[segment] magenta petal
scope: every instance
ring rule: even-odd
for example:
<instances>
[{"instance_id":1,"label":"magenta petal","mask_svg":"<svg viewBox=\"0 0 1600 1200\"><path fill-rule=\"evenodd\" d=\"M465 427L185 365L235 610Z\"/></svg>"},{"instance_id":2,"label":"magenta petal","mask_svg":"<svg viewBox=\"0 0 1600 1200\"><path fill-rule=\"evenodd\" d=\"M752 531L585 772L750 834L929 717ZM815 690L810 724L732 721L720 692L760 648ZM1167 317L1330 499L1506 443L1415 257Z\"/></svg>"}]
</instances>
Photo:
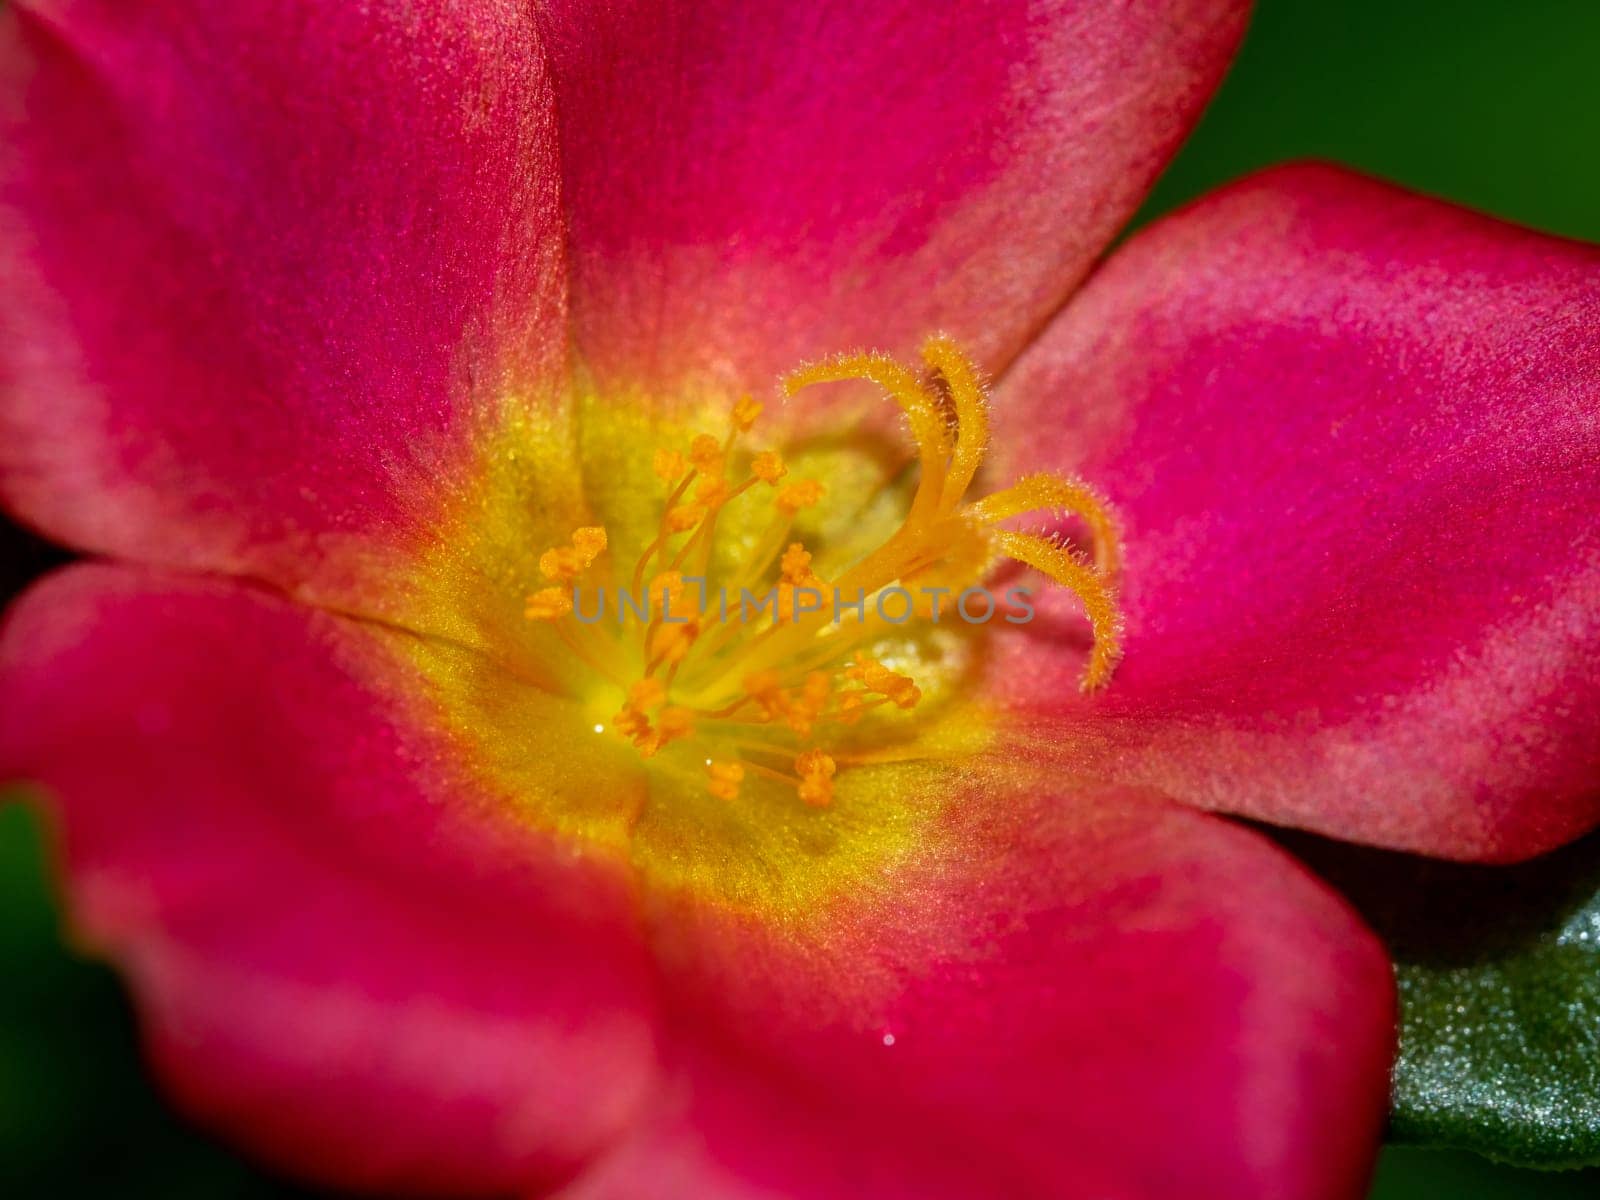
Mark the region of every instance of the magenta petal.
<instances>
[{"instance_id":1,"label":"magenta petal","mask_svg":"<svg viewBox=\"0 0 1600 1200\"><path fill-rule=\"evenodd\" d=\"M242 588L116 568L78 567L50 578L18 603L0 638L0 689L7 717L0 741L0 776L38 779L61 829L68 913L76 931L129 975L157 1071L195 1116L286 1166L335 1184L406 1193L501 1194L565 1178L626 1127L655 1074L647 959L622 870L488 817L437 739L411 724L398 698L376 689L408 678L385 635Z\"/></svg>"},{"instance_id":2,"label":"magenta petal","mask_svg":"<svg viewBox=\"0 0 1600 1200\"><path fill-rule=\"evenodd\" d=\"M1006 359L1078 280L1138 202L1217 84L1243 29L1247 0L1021 0L759 3L737 0L625 4L562 0L544 7L561 127L564 194L571 220L574 324L577 345L604 387L671 386L702 373L763 389L798 360L859 345L903 352L942 326L993 365Z\"/></svg>"},{"instance_id":3,"label":"magenta petal","mask_svg":"<svg viewBox=\"0 0 1600 1200\"><path fill-rule=\"evenodd\" d=\"M0 496L13 511L62 541L123 557L267 576L348 603L341 582L374 566L387 543L427 526L439 485L466 456L472 431L511 405L537 401L564 369L564 290L553 122L539 43L522 6L445 0L262 4L102 0L19 0L0 9L0 263L7 299L0 325Z\"/></svg>"},{"instance_id":4,"label":"magenta petal","mask_svg":"<svg viewBox=\"0 0 1600 1200\"><path fill-rule=\"evenodd\" d=\"M795 915L785 931L680 904L655 913L678 1058L655 1117L593 1169L573 1200L765 1200L1075 1197L1354 1200L1363 1195L1385 1115L1394 1012L1390 967L1379 943L1339 900L1261 836L1206 815L1118 796L1008 796L988 778L982 795L960 800L961 821L919 865L890 872L880 888L833 899L822 912Z\"/></svg>"},{"instance_id":5,"label":"magenta petal","mask_svg":"<svg viewBox=\"0 0 1600 1200\"><path fill-rule=\"evenodd\" d=\"M1205 201L1136 238L1102 271L1005 382L998 410L1013 469L1064 465L1091 480L1118 506L1126 531L1127 657L1108 690L1085 700L1074 693L1072 667L1032 648L1009 666L1003 682L1025 707L1052 718L1054 739L1080 768L1209 806L1351 839L1452 857L1513 860L1565 842L1600 821L1600 249L1533 234L1330 168L1274 171Z\"/></svg>"}]
</instances>

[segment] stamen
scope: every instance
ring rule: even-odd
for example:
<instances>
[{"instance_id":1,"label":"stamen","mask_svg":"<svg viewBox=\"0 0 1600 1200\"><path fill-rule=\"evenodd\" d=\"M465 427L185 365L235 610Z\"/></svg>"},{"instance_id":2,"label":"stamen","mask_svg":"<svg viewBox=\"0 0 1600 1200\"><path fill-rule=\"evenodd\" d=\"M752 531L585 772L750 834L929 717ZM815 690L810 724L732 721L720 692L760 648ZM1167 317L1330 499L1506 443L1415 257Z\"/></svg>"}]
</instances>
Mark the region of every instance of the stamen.
<instances>
[{"instance_id":1,"label":"stamen","mask_svg":"<svg viewBox=\"0 0 1600 1200\"><path fill-rule=\"evenodd\" d=\"M661 681L651 678L645 678L638 681L631 686L628 693L628 707L638 711L643 711L660 703L665 697L665 689Z\"/></svg>"},{"instance_id":2,"label":"stamen","mask_svg":"<svg viewBox=\"0 0 1600 1200\"><path fill-rule=\"evenodd\" d=\"M765 451L756 455L752 460L751 469L753 476L770 485L774 485L788 473L787 467L777 452Z\"/></svg>"},{"instance_id":3,"label":"stamen","mask_svg":"<svg viewBox=\"0 0 1600 1200\"><path fill-rule=\"evenodd\" d=\"M699 473L706 475L720 475L723 466L724 456L723 443L710 435L702 434L695 437L690 447L688 458Z\"/></svg>"},{"instance_id":4,"label":"stamen","mask_svg":"<svg viewBox=\"0 0 1600 1200\"><path fill-rule=\"evenodd\" d=\"M826 807L831 803L833 796L833 778L837 770L835 760L821 750L813 749L798 756L795 761L795 768L802 781L798 790L800 799L807 804L817 807Z\"/></svg>"},{"instance_id":5,"label":"stamen","mask_svg":"<svg viewBox=\"0 0 1600 1200\"><path fill-rule=\"evenodd\" d=\"M655 451L653 459L653 473L664 482L671 483L679 479L687 469L687 461L682 453L670 449L662 448Z\"/></svg>"},{"instance_id":6,"label":"stamen","mask_svg":"<svg viewBox=\"0 0 1600 1200\"><path fill-rule=\"evenodd\" d=\"M736 762L724 762L710 761L707 765L711 781L707 789L713 796L729 801L737 799L745 774L744 766Z\"/></svg>"},{"instance_id":7,"label":"stamen","mask_svg":"<svg viewBox=\"0 0 1600 1200\"><path fill-rule=\"evenodd\" d=\"M572 536L573 546L582 557L585 568L591 565L607 547L608 541L606 530L600 526L576 528Z\"/></svg>"},{"instance_id":8,"label":"stamen","mask_svg":"<svg viewBox=\"0 0 1600 1200\"><path fill-rule=\"evenodd\" d=\"M529 596L525 608L525 614L528 619L538 621L553 621L561 619L571 613L573 607L569 591L560 587L547 587Z\"/></svg>"},{"instance_id":9,"label":"stamen","mask_svg":"<svg viewBox=\"0 0 1600 1200\"><path fill-rule=\"evenodd\" d=\"M749 396L745 396L734 405L731 416L731 422L735 430L739 432L748 432L753 426L764 410L764 406Z\"/></svg>"},{"instance_id":10,"label":"stamen","mask_svg":"<svg viewBox=\"0 0 1600 1200\"><path fill-rule=\"evenodd\" d=\"M666 526L669 531L675 533L684 532L695 527L703 520L706 513L704 506L696 504L678 506L668 510L666 518Z\"/></svg>"},{"instance_id":11,"label":"stamen","mask_svg":"<svg viewBox=\"0 0 1600 1200\"><path fill-rule=\"evenodd\" d=\"M921 698L921 692L910 677L898 674L871 658L859 656L854 664L845 673L846 678L860 682L865 692L885 697L901 709L914 708Z\"/></svg>"},{"instance_id":12,"label":"stamen","mask_svg":"<svg viewBox=\"0 0 1600 1200\"><path fill-rule=\"evenodd\" d=\"M790 537L798 514L824 500L823 480L794 478L777 450L743 451L739 441L762 417L763 405L746 395L730 406L721 435L700 432L683 445L656 448L650 468L665 490L657 534L635 561L632 579L635 617L616 638L591 621L573 622L576 591L609 548L606 529L587 525L539 556L539 571L551 584L526 598L527 619L549 625L578 659L615 683L624 700L608 725L648 760L691 738L705 763L707 792L734 801L748 776L790 787L801 802L818 808L832 804L839 765L870 759L858 747L840 759L838 731L881 711L886 720L919 708L924 690L912 676L890 668L870 653L887 635L904 636L879 615L856 612L848 626L822 596L872 596L894 586L937 583L946 594L979 585L1003 556L1038 570L1079 597L1095 637L1082 683L1085 691L1105 686L1121 653L1121 620L1114 593L1120 542L1108 505L1083 482L1047 474L1030 475L983 499L966 501L989 445L988 402L976 367L947 336L935 334L922 347L923 374L878 353L845 354L790 372L781 383L788 396L815 384L859 379L876 385L905 412L915 444L921 476L904 521L878 548L843 567L831 582L818 572L811 548ZM767 485L772 518L739 564L692 596L684 579L708 575L720 514L758 483ZM1093 537L1094 559L1086 562L1056 539L1000 528L1000 522L1032 513L1080 517ZM759 631L745 630L745 592L765 581L770 618ZM741 612L713 611L707 598L720 590L738 595ZM679 751L657 764L666 777L690 778ZM910 607L925 619L937 615L926 599Z\"/></svg>"},{"instance_id":13,"label":"stamen","mask_svg":"<svg viewBox=\"0 0 1600 1200\"><path fill-rule=\"evenodd\" d=\"M779 491L776 501L777 509L791 517L801 510L815 505L820 502L823 494L823 487L817 480L805 479L788 485Z\"/></svg>"}]
</instances>

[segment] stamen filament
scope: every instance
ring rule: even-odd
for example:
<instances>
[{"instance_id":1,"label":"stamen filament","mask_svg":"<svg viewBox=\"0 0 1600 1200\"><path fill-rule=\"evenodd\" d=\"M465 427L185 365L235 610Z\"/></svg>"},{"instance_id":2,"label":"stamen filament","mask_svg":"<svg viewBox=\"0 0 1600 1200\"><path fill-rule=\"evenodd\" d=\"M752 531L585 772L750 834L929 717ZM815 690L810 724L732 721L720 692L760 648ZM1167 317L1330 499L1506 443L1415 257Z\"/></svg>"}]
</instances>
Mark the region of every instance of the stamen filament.
<instances>
[{"instance_id":1,"label":"stamen filament","mask_svg":"<svg viewBox=\"0 0 1600 1200\"><path fill-rule=\"evenodd\" d=\"M753 427L763 407L748 396L734 405L721 436L700 432L686 446L657 449L652 470L666 492L654 537L634 562L629 619L619 592L616 637L581 616L573 591L583 578L613 577L604 528L575 529L570 544L549 548L537 560L548 585L527 598L527 618L550 625L569 651L627 697L608 725L648 760L689 738L707 767L698 784L724 801L737 801L747 775L786 784L805 805L828 806L839 767L882 757L870 749L835 758L831 746L873 744L840 732L873 713L917 709L926 686L870 656L905 630L882 609L886 589L934 582L945 596L982 583L1002 556L1039 571L1078 597L1095 639L1081 684L1086 692L1105 686L1121 653L1121 619L1114 586L1121 559L1116 525L1107 504L1084 482L1048 474L1032 474L986 497L967 503L990 441L987 399L976 365L946 336L935 334L921 348L922 374L880 353L843 354L800 368L781 379L786 395L820 383L860 380L876 386L904 412L915 444L919 478L900 526L829 581L813 569L813 548L791 539L797 512L821 502L826 490L818 479L794 479L779 453L766 449L738 461L740 437ZM709 602L717 583L709 578L721 513L759 482L771 487L772 517L720 590L735 596L739 616ZM1093 562L1081 558L1058 539L1000 528L1000 522L1032 513L1079 516L1093 537ZM772 576L757 613L771 612L771 625L745 631L745 594ZM651 768L684 779L682 748ZM937 609L912 601L911 614L943 620ZM798 612L807 589L822 597L818 607ZM737 486L729 483L736 461L748 472Z\"/></svg>"},{"instance_id":2,"label":"stamen filament","mask_svg":"<svg viewBox=\"0 0 1600 1200\"><path fill-rule=\"evenodd\" d=\"M646 548L637 561L632 579L632 590L635 595L639 593L650 558L663 546L670 536L668 525L668 514L672 512L688 488L695 481L696 473L691 470L668 496L658 529L657 537Z\"/></svg>"}]
</instances>

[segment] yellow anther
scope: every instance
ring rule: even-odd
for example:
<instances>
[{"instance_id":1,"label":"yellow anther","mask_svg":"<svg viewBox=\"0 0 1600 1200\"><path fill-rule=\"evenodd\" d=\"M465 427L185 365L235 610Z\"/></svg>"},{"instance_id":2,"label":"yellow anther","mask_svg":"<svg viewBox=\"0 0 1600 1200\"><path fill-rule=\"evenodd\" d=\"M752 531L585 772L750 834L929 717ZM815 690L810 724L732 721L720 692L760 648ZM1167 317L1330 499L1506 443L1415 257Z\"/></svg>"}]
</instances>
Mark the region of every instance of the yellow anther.
<instances>
[{"instance_id":1,"label":"yellow anther","mask_svg":"<svg viewBox=\"0 0 1600 1200\"><path fill-rule=\"evenodd\" d=\"M688 459L701 474L720 474L724 458L722 443L716 438L707 434L696 435L691 444Z\"/></svg>"},{"instance_id":2,"label":"yellow anther","mask_svg":"<svg viewBox=\"0 0 1600 1200\"><path fill-rule=\"evenodd\" d=\"M583 571L587 564L582 554L573 547L555 547L544 552L539 558L539 569L546 578L561 582L571 582Z\"/></svg>"},{"instance_id":3,"label":"yellow anther","mask_svg":"<svg viewBox=\"0 0 1600 1200\"><path fill-rule=\"evenodd\" d=\"M732 412L732 423L739 432L748 432L763 412L764 406L749 396L744 396L734 406Z\"/></svg>"},{"instance_id":4,"label":"yellow anther","mask_svg":"<svg viewBox=\"0 0 1600 1200\"><path fill-rule=\"evenodd\" d=\"M682 573L674 569L657 574L648 584L648 596L652 605L661 606L678 601L682 598L685 589Z\"/></svg>"},{"instance_id":5,"label":"yellow anther","mask_svg":"<svg viewBox=\"0 0 1600 1200\"><path fill-rule=\"evenodd\" d=\"M653 707L661 702L665 697L665 687L661 680L651 677L638 680L630 686L627 696L628 707L637 711L642 711Z\"/></svg>"},{"instance_id":6,"label":"yellow anther","mask_svg":"<svg viewBox=\"0 0 1600 1200\"><path fill-rule=\"evenodd\" d=\"M686 708L678 706L670 706L663 709L658 718L657 727L665 743L691 736L694 729L694 720L692 712Z\"/></svg>"},{"instance_id":7,"label":"yellow anther","mask_svg":"<svg viewBox=\"0 0 1600 1200\"><path fill-rule=\"evenodd\" d=\"M583 558L586 566L592 564L597 557L606 550L608 542L606 530L600 526L578 528L573 534L573 547Z\"/></svg>"},{"instance_id":8,"label":"yellow anther","mask_svg":"<svg viewBox=\"0 0 1600 1200\"><path fill-rule=\"evenodd\" d=\"M798 480L786 486L779 491L775 503L780 510L791 516L800 510L817 504L822 497L823 489L821 483L813 479Z\"/></svg>"},{"instance_id":9,"label":"yellow anther","mask_svg":"<svg viewBox=\"0 0 1600 1200\"><path fill-rule=\"evenodd\" d=\"M816 671L808 674L797 695L791 697L785 719L790 729L803 739L810 736L820 715L827 704L832 688L832 679L826 672Z\"/></svg>"},{"instance_id":10,"label":"yellow anther","mask_svg":"<svg viewBox=\"0 0 1600 1200\"><path fill-rule=\"evenodd\" d=\"M716 508L725 502L729 493L729 487L725 479L720 476L708 476L700 481L695 487L694 498L697 504L706 509Z\"/></svg>"},{"instance_id":11,"label":"yellow anther","mask_svg":"<svg viewBox=\"0 0 1600 1200\"><path fill-rule=\"evenodd\" d=\"M824 807L831 803L833 792L832 781L837 769L834 759L821 750L813 749L805 752L796 758L794 767L801 780L798 791L801 801L813 806Z\"/></svg>"},{"instance_id":12,"label":"yellow anther","mask_svg":"<svg viewBox=\"0 0 1600 1200\"><path fill-rule=\"evenodd\" d=\"M539 569L546 578L559 582L570 583L583 573L606 547L606 535L603 527L583 527L574 531L572 545L550 548L539 557Z\"/></svg>"},{"instance_id":13,"label":"yellow anther","mask_svg":"<svg viewBox=\"0 0 1600 1200\"><path fill-rule=\"evenodd\" d=\"M921 692L910 677L895 672L873 659L861 655L844 673L846 678L860 682L864 690L872 694L885 697L901 709L910 709L920 702Z\"/></svg>"},{"instance_id":14,"label":"yellow anther","mask_svg":"<svg viewBox=\"0 0 1600 1200\"><path fill-rule=\"evenodd\" d=\"M684 532L697 526L706 514L703 506L697 504L678 505L668 511L665 518L665 523L668 530L674 533Z\"/></svg>"},{"instance_id":15,"label":"yellow anther","mask_svg":"<svg viewBox=\"0 0 1600 1200\"><path fill-rule=\"evenodd\" d=\"M675 777L704 761L709 794L734 801L747 777L788 784L806 805L829 806L841 769L830 751L872 744L870 719L917 708L924 695L916 680L868 656L873 647L899 643L889 630L863 616L841 631L840 597L878 595L896 586L916 594L907 611L944 620L956 597L983 584L1003 556L1043 571L1080 598L1096 634L1084 687L1104 684L1119 654L1120 619L1111 582L1120 550L1109 508L1087 485L1052 475L1031 475L976 503L966 498L989 442L987 401L976 366L942 334L923 343L921 361L903 365L879 354L847 354L797 371L783 380L789 393L813 383L857 378L879 385L905 412L916 440L918 478L908 513L876 549L859 545L871 523L844 521L839 542L822 546L798 514L824 500L822 480L795 477L778 451L746 449L742 439L763 416L763 406L748 396L735 399L720 427L655 451L650 466L665 486L660 520L634 530L642 547L632 567L627 614L619 588L618 617L628 625L616 639L604 628L557 625L551 632L575 655L626 695L609 725L645 758L664 757L661 769ZM537 560L552 585L527 597L528 617L553 622L578 610L577 589L609 548L604 526L575 528L568 544L549 548ZM1082 519L1093 534L1097 564L1083 562L1057 540L1001 528L1010 519L1043 512ZM830 565L827 581L814 569L818 560ZM761 629L744 636L753 611ZM740 615L732 617L726 598L732 592ZM867 724L847 739L841 726ZM739 521L725 519L737 500ZM826 593L835 596L829 624Z\"/></svg>"},{"instance_id":16,"label":"yellow anther","mask_svg":"<svg viewBox=\"0 0 1600 1200\"><path fill-rule=\"evenodd\" d=\"M775 689L781 682L776 671L768 669L754 672L746 676L742 682L743 690L752 697L758 697Z\"/></svg>"},{"instance_id":17,"label":"yellow anther","mask_svg":"<svg viewBox=\"0 0 1600 1200\"><path fill-rule=\"evenodd\" d=\"M744 765L734 762L722 762L712 761L707 764L709 779L708 790L713 796L730 801L737 799L745 773Z\"/></svg>"},{"instance_id":18,"label":"yellow anther","mask_svg":"<svg viewBox=\"0 0 1600 1200\"><path fill-rule=\"evenodd\" d=\"M787 467L779 454L771 451L763 451L754 456L751 463L751 472L757 478L770 485L774 485L787 474Z\"/></svg>"},{"instance_id":19,"label":"yellow anther","mask_svg":"<svg viewBox=\"0 0 1600 1200\"><path fill-rule=\"evenodd\" d=\"M819 749L811 749L798 756L794 764L797 773L803 777L818 775L828 778L833 777L836 772L836 764L833 758Z\"/></svg>"},{"instance_id":20,"label":"yellow anther","mask_svg":"<svg viewBox=\"0 0 1600 1200\"><path fill-rule=\"evenodd\" d=\"M822 611L824 583L810 568L811 556L800 543L791 543L780 560L780 581L776 589L777 601L776 619L779 624L793 624L810 612Z\"/></svg>"},{"instance_id":21,"label":"yellow anther","mask_svg":"<svg viewBox=\"0 0 1600 1200\"><path fill-rule=\"evenodd\" d=\"M778 584L775 590L777 600L776 623L780 625L793 625L816 613L825 611L825 593L820 580L795 584L784 580Z\"/></svg>"},{"instance_id":22,"label":"yellow anther","mask_svg":"<svg viewBox=\"0 0 1600 1200\"><path fill-rule=\"evenodd\" d=\"M869 671L886 671L876 660L864 655L858 655L852 664L845 669L844 674L847 679L859 681L864 681Z\"/></svg>"},{"instance_id":23,"label":"yellow anther","mask_svg":"<svg viewBox=\"0 0 1600 1200\"><path fill-rule=\"evenodd\" d=\"M650 732L650 721L645 714L631 707L626 707L613 715L611 722L612 728L622 736L636 741Z\"/></svg>"},{"instance_id":24,"label":"yellow anther","mask_svg":"<svg viewBox=\"0 0 1600 1200\"><path fill-rule=\"evenodd\" d=\"M801 690L802 699L809 705L819 710L826 702L832 687L832 678L825 672L819 670L808 673Z\"/></svg>"},{"instance_id":25,"label":"yellow anther","mask_svg":"<svg viewBox=\"0 0 1600 1200\"><path fill-rule=\"evenodd\" d=\"M666 482L675 482L686 472L688 465L684 455L679 451L662 448L654 452L652 467L654 475Z\"/></svg>"},{"instance_id":26,"label":"yellow anther","mask_svg":"<svg viewBox=\"0 0 1600 1200\"><path fill-rule=\"evenodd\" d=\"M653 677L645 677L630 686L624 706L612 719L613 728L632 741L643 757L652 757L668 744L692 735L694 728L693 714L687 708L672 706L662 708L653 727L646 711L663 702L666 694L665 684Z\"/></svg>"},{"instance_id":27,"label":"yellow anther","mask_svg":"<svg viewBox=\"0 0 1600 1200\"><path fill-rule=\"evenodd\" d=\"M746 676L742 682L743 692L758 705L764 720L773 720L783 715L788 706L781 690L781 680L776 671L762 670Z\"/></svg>"},{"instance_id":28,"label":"yellow anther","mask_svg":"<svg viewBox=\"0 0 1600 1200\"><path fill-rule=\"evenodd\" d=\"M657 627L651 640L651 653L654 660L670 664L681 662L699 634L699 624L696 620L682 623L664 624Z\"/></svg>"},{"instance_id":29,"label":"yellow anther","mask_svg":"<svg viewBox=\"0 0 1600 1200\"><path fill-rule=\"evenodd\" d=\"M813 807L827 807L831 804L833 796L833 787L831 779L820 777L811 777L802 781L797 790L801 801Z\"/></svg>"},{"instance_id":30,"label":"yellow anther","mask_svg":"<svg viewBox=\"0 0 1600 1200\"><path fill-rule=\"evenodd\" d=\"M810 568L812 556L801 543L790 543L779 562L782 578L785 582L796 585L808 585L819 581Z\"/></svg>"},{"instance_id":31,"label":"yellow anther","mask_svg":"<svg viewBox=\"0 0 1600 1200\"><path fill-rule=\"evenodd\" d=\"M572 610L572 602L568 590L558 587L551 587L540 590L527 598L524 615L530 620L549 621L558 620L568 615Z\"/></svg>"}]
</instances>

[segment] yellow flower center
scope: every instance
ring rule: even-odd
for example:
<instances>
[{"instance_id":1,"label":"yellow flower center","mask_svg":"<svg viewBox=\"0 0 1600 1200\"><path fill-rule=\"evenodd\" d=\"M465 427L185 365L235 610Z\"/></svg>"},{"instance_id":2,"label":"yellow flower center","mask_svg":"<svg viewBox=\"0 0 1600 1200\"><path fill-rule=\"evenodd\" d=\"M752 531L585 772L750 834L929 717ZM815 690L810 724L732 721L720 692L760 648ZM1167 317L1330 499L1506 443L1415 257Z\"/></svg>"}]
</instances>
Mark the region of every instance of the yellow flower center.
<instances>
[{"instance_id":1,"label":"yellow flower center","mask_svg":"<svg viewBox=\"0 0 1600 1200\"><path fill-rule=\"evenodd\" d=\"M892 535L824 578L814 565L813 550L794 535L798 515L824 501L826 480L794 477L778 451L746 445L764 407L748 397L733 405L722 430L656 448L651 465L661 497L657 533L630 564L613 562L605 528L585 525L538 558L547 586L527 597L525 616L553 627L563 643L616 696L616 708L596 729L628 740L641 756L676 774L695 770L706 793L733 803L748 778L763 777L788 786L799 801L819 808L833 802L834 777L859 742L845 731L918 709L925 696L912 667L880 649L906 636L906 623L987 624L998 612L1015 625L1032 615L1022 588L998 598L982 585L1006 559L1034 568L1079 598L1095 637L1081 684L1086 691L1105 685L1119 657L1120 618L1115 595L1119 541L1106 505L1087 485L1055 474L1033 474L978 500L967 498L989 444L987 402L974 364L947 338L935 335L923 347L923 373L880 354L847 354L797 369L781 380L786 396L830 381L867 380L901 408L915 443L920 475L907 511ZM715 553L719 517L752 490L765 494L768 518L735 560ZM1059 538L1001 527L1002 521L1037 513L1077 515L1092 534L1093 558L1082 557Z\"/></svg>"}]
</instances>

